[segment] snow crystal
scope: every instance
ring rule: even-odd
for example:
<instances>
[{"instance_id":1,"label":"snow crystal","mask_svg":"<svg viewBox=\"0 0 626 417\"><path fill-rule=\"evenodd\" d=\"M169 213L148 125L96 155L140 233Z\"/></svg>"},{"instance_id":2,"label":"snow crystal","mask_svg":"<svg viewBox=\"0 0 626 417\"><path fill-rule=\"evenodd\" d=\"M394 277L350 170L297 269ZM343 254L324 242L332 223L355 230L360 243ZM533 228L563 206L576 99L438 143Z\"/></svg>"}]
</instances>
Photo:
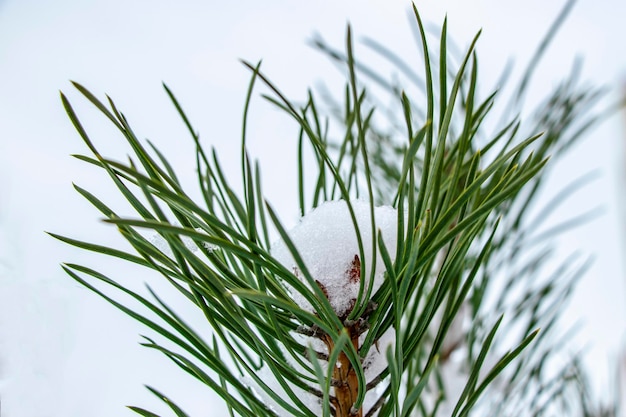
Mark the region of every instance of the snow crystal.
<instances>
[{"instance_id":1,"label":"snow crystal","mask_svg":"<svg viewBox=\"0 0 626 417\"><path fill-rule=\"evenodd\" d=\"M149 241L158 249L166 255L171 257L173 254L168 242L159 234L155 234ZM195 252L199 250L199 249L195 242L189 236L179 235L182 242L191 252ZM214 245L204 242L203 247L208 250L211 251L218 249L218 246ZM204 232L201 228L194 229L198 232Z\"/></svg>"},{"instance_id":2,"label":"snow crystal","mask_svg":"<svg viewBox=\"0 0 626 417\"><path fill-rule=\"evenodd\" d=\"M376 342L370 349L363 362L363 366L366 379L369 382L380 374L387 366L386 352L389 347L394 348L396 336L395 329L389 328Z\"/></svg>"},{"instance_id":3,"label":"snow crystal","mask_svg":"<svg viewBox=\"0 0 626 417\"><path fill-rule=\"evenodd\" d=\"M372 389L367 392L365 398L363 405L363 410L370 411L371 409L378 401L385 392L389 384L389 377L382 381ZM380 409L373 414L373 416L378 416Z\"/></svg>"},{"instance_id":4,"label":"snow crystal","mask_svg":"<svg viewBox=\"0 0 626 417\"><path fill-rule=\"evenodd\" d=\"M323 290L335 312L341 317L349 313L358 294L360 277L357 272L364 267L364 275L367 280L365 290L369 282L373 256L370 205L368 201L356 200L351 202L360 232L364 251L364 259L360 259L357 235L346 202L342 200L324 203L303 217L298 225L291 230L288 234L298 251L311 275ZM393 260L396 250L397 224L397 211L388 205L374 208L375 227L380 230L387 249ZM298 269L293 257L284 242L280 241L272 246L272 255L287 268L294 271L305 281ZM372 294L379 289L384 278L385 267L379 250L377 250L374 280L372 284ZM292 297L297 304L314 313L312 306L300 293L293 291Z\"/></svg>"}]
</instances>

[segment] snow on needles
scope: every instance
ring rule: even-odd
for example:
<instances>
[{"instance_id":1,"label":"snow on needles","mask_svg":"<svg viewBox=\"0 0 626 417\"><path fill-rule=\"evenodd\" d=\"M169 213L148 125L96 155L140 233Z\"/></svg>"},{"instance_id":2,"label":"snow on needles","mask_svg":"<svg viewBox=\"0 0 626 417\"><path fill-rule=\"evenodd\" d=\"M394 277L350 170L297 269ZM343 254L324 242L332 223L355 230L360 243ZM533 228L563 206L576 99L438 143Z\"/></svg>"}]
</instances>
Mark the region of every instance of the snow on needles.
<instances>
[{"instance_id":1,"label":"snow on needles","mask_svg":"<svg viewBox=\"0 0 626 417\"><path fill-rule=\"evenodd\" d=\"M389 206L373 208L375 227L372 231L371 207L369 201L355 200L350 202L360 235L363 251L359 250L356 228L346 201L326 202L304 216L288 235L315 283L323 292L337 316L342 320L354 347L358 351L368 332L368 310L355 320L346 320L354 307L363 280L364 291L373 294L380 288L385 278L385 266L378 248L373 247L373 238L380 232L391 259L395 258L397 242L397 211ZM331 404L337 415L345 415L351 408L358 389L356 371L344 353L340 353L337 361L330 365L327 361L334 344L332 337L318 330L311 336L305 333L294 334L295 338L309 345L318 355L325 372L331 365L334 394ZM395 330L390 327L367 352L360 352L364 375L368 385L373 384L366 393L363 409L371 409L383 393L387 382L375 379L388 366L385 353L395 343ZM282 240L273 245L271 252L273 257L296 275L307 287L309 282L296 263L288 247ZM321 397L304 390L299 397L305 402L310 411L318 415L322 412ZM291 295L297 305L312 313L318 313L301 293L290 287ZM291 365L300 372L304 370L295 360Z\"/></svg>"},{"instance_id":2,"label":"snow on needles","mask_svg":"<svg viewBox=\"0 0 626 417\"><path fill-rule=\"evenodd\" d=\"M325 202L306 215L299 222L288 234L298 251L311 275L316 281L327 297L332 307L339 317L346 316L351 310L358 295L360 280L357 273L364 268L365 290L369 284L372 264L372 233L370 207L369 202L362 200L351 201L352 206L360 233L364 251L364 259L360 259L357 235L346 201ZM374 216L377 229L381 231L385 245L392 259L395 257L397 238L397 211L390 206L374 207ZM305 280L288 248L283 241L278 241L272 248L272 255L281 263ZM384 279L385 265L377 248L374 280L372 284L372 295L381 285ZM314 312L310 303L298 292L292 291L294 301L308 311Z\"/></svg>"}]
</instances>

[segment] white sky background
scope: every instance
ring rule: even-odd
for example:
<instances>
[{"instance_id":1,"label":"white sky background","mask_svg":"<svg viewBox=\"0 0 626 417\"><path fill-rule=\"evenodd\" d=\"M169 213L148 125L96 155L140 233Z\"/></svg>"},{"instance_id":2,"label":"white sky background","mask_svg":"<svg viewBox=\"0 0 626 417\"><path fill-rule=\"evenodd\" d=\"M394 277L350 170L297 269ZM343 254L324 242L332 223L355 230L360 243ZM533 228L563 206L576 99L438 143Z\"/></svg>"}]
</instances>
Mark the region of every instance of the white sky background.
<instances>
[{"instance_id":1,"label":"white sky background","mask_svg":"<svg viewBox=\"0 0 626 417\"><path fill-rule=\"evenodd\" d=\"M66 276L57 264L65 260L99 267L104 261L57 242L42 232L46 230L101 243L117 242L113 229L100 225L97 213L70 187L73 181L111 201L120 201L100 172L68 156L87 152L63 111L57 90L65 91L101 147L122 158L127 151L121 140L71 88L68 79L81 82L97 95L109 94L129 118L138 135L155 141L193 187L192 143L159 83L164 80L178 97L205 143L216 147L228 172L237 178L242 107L250 74L238 61L238 57L255 62L263 57L263 68L290 98L303 98L306 87L325 79L339 80L337 70L325 57L305 44L316 31L332 44L343 47L346 22L350 21L357 39L366 34L422 66L408 24L409 1L310 1L176 2L154 1L0 0L0 393L3 417L94 416L135 415L121 407L132 404L163 410L142 385L148 383L171 395L193 416L222 416L222 405L172 365L156 352L147 352L137 344L144 329ZM602 381L625 331L623 243L623 199L625 171L622 120L616 115L588 136L555 167L554 190L585 172L600 168L602 177L570 199L552 222L601 206L605 213L592 223L569 233L560 248L565 253L578 249L595 255L596 263L578 287L568 317L583 317L585 326L577 340L590 342L589 361ZM533 0L525 1L419 1L424 20L440 25L446 11L452 40L465 47L478 29L483 28L478 50L484 88L492 86L509 56L524 64L564 2ZM584 57L584 79L613 86L608 100L615 101L626 66L625 1L580 0L539 68L531 103L566 76L576 54ZM262 160L266 192L288 224L296 221L294 125L257 99L251 121L251 153ZM148 278L140 272L104 264L115 277L127 275L139 285Z\"/></svg>"}]
</instances>

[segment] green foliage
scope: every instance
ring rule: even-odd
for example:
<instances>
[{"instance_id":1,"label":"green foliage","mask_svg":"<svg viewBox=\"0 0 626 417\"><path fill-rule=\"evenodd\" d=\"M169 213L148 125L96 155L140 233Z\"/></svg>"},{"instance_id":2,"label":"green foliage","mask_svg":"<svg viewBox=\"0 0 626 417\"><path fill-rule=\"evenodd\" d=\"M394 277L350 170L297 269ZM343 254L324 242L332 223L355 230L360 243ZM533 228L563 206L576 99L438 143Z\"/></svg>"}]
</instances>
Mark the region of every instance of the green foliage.
<instances>
[{"instance_id":1,"label":"green foliage","mask_svg":"<svg viewBox=\"0 0 626 417\"><path fill-rule=\"evenodd\" d=\"M422 83L425 97L417 99L390 86L389 91L402 108L403 137L376 128L376 111L360 78L383 79L354 58L351 32L348 28L345 54L337 53L321 42L317 44L347 66L346 93L340 116L340 140L329 137L328 122L312 93L301 107L288 99L257 65L244 63L253 72L244 109L241 159L242 187L230 185L215 151L207 152L172 91L163 86L195 142L195 161L202 201L194 201L179 181L172 166L156 148L147 149L110 98L104 103L77 82L75 88L117 128L134 153L127 163L119 162L100 154L66 96L60 95L67 113L92 155L78 158L103 170L139 217L121 217L89 190L74 186L128 241L134 253L53 234L68 244L142 266L156 272L203 314L213 333L210 341L198 333L154 291L142 295L126 284L85 266L69 263L62 266L70 276L149 328L156 338L145 338L143 345L158 351L224 399L232 415L249 416L270 415L317 416L305 397L319 398L323 416L339 415L334 365L343 359L354 372L356 383L353 410L367 416L440 415L444 403L451 403L451 416L467 416L508 397L495 415L520 415L520 406L543 403L548 387L541 374L555 342L552 336L560 303L586 265L566 262L553 279L537 280L537 272L547 258L544 250L525 252L529 209L538 192L549 155L566 148L595 122L592 117L576 127L598 97L595 93L575 91L573 78L553 93L535 123L524 124L515 116L490 136L483 125L498 101L495 93L481 98L478 87L477 35L455 69L448 63L447 28L444 21L437 53L431 49L419 13L415 10L424 57ZM274 209L263 197L259 165L249 159L246 149L246 123L254 88L260 82L270 89L266 98L300 127L298 156L298 199L302 216L327 200L346 200L360 244L360 259L375 259L379 251L386 270L386 279L377 293L363 285L349 316L340 319L307 267ZM351 202L356 198L368 199L371 209L381 201L397 208L397 251L391 254L380 236L373 233L373 253L365 253ZM367 382L362 361L389 329L395 330L395 344L383 354L388 364L380 375ZM270 237L273 230L286 242L297 264L300 276L272 257ZM461 352L462 389L454 399L442 372L455 352ZM175 402L155 389L148 389L178 416L186 415ZM322 359L308 341L321 336L330 350ZM298 291L314 308L315 314L294 303L290 291ZM368 325L362 341L354 342L353 324L360 320ZM383 48L377 49L401 70L409 67ZM146 232L159 235L170 248L167 252L150 240ZM378 396L368 409L362 409L368 391ZM308 146L315 157L314 166L304 166ZM132 307L117 299L123 294L142 307ZM145 409L130 407L141 416L156 416ZM528 82L524 78L516 97L521 96ZM458 320L471 323L458 331ZM100 283L109 286L113 294L101 289ZM542 415L538 408L527 415ZM378 230L372 215L372 230ZM438 54L438 65L430 61Z\"/></svg>"}]
</instances>

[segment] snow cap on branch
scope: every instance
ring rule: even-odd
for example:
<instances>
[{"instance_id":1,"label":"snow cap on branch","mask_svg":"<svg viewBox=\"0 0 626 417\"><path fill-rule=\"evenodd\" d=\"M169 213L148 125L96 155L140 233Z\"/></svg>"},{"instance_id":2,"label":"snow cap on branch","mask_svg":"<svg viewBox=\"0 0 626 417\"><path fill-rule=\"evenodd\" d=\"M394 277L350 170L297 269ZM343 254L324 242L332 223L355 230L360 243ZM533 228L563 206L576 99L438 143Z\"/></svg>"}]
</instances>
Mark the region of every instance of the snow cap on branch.
<instances>
[{"instance_id":1,"label":"snow cap on branch","mask_svg":"<svg viewBox=\"0 0 626 417\"><path fill-rule=\"evenodd\" d=\"M365 269L363 276L366 281L365 291L369 284L373 257L371 215L369 201L354 199L351 203L362 240L364 259L360 259L360 254L355 227L346 202L341 200L324 203L305 215L295 227L289 232L289 236L297 249L311 275L327 297L332 307L339 317L347 315L351 310L358 295L361 273L361 269ZM377 230L381 231L385 245L392 259L395 257L397 239L397 211L390 206L374 207L374 217ZM272 254L276 259L304 280L285 242L279 241L272 246ZM379 289L384 279L385 265L377 248L374 280L372 284L372 295ZM307 310L313 312L313 307L299 292L292 291L293 300Z\"/></svg>"}]
</instances>

